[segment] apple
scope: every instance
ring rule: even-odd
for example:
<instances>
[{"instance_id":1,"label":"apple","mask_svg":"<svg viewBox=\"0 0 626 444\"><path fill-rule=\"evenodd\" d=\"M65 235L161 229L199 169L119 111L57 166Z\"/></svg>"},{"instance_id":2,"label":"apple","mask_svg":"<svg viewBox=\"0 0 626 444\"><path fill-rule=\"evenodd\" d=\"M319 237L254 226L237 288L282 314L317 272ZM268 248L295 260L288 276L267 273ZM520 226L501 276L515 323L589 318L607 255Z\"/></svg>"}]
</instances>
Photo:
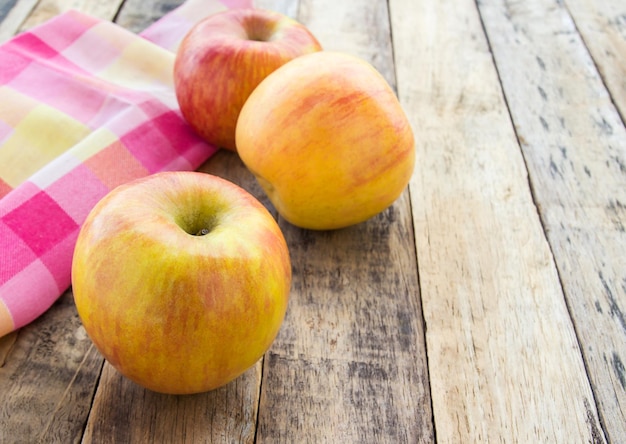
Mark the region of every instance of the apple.
<instances>
[{"instance_id":1,"label":"apple","mask_svg":"<svg viewBox=\"0 0 626 444\"><path fill-rule=\"evenodd\" d=\"M250 93L266 76L287 62L299 56L322 50L319 42L305 26L279 12L250 8L228 10L214 14L202 20L187 33L177 51L174 67L174 82L176 95L182 115L194 130L204 139L215 146L235 151L235 127L240 110Z\"/></svg>"},{"instance_id":2,"label":"apple","mask_svg":"<svg viewBox=\"0 0 626 444\"><path fill-rule=\"evenodd\" d=\"M281 325L287 308L291 279L291 268L288 250L279 226L263 205L250 194L231 182L200 172L165 172L139 179L114 189L93 208L80 230L72 262L72 285L77 310L86 331L102 355L124 376L150 390L171 394L187 394L208 391L228 383L254 364L270 347Z\"/></svg>"},{"instance_id":3,"label":"apple","mask_svg":"<svg viewBox=\"0 0 626 444\"><path fill-rule=\"evenodd\" d=\"M343 53L324 51L296 58L270 74L253 92L241 111L237 125L236 135L239 157L255 176L277 210L286 220L299 227L318 230L336 229L360 223L381 212L393 203L405 189L413 172L415 161L414 136L407 117L394 92L379 72L363 59Z\"/></svg>"}]
</instances>

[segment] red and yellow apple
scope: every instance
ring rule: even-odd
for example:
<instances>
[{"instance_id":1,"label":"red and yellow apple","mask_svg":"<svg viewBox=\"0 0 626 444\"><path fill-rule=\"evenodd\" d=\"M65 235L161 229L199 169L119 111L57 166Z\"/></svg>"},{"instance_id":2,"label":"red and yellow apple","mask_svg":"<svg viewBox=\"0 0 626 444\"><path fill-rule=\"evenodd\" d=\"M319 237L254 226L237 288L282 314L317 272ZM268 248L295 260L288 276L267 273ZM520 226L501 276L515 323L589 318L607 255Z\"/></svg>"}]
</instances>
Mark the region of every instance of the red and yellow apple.
<instances>
[{"instance_id":1,"label":"red and yellow apple","mask_svg":"<svg viewBox=\"0 0 626 444\"><path fill-rule=\"evenodd\" d=\"M414 170L415 152L413 133L405 113L392 89L378 71L362 59L338 52L324 51L300 57L282 66L260 83L247 100L240 114L236 131L236 141L240 158L257 179L278 211L286 220L299 227L319 230L336 229L362 222L384 210L394 202L406 187Z\"/></svg>"},{"instance_id":2,"label":"red and yellow apple","mask_svg":"<svg viewBox=\"0 0 626 444\"><path fill-rule=\"evenodd\" d=\"M215 146L236 151L235 140L235 127L240 110L250 93L266 76L287 62L301 55L321 50L320 44L305 26L280 13L261 9L245 8L229 10L212 15L201 21L187 33L177 51L174 68L175 93L183 116L193 129L204 139Z\"/></svg>"},{"instance_id":3,"label":"red and yellow apple","mask_svg":"<svg viewBox=\"0 0 626 444\"><path fill-rule=\"evenodd\" d=\"M208 174L193 172L166 172L147 177L116 188L98 203L88 216L79 234L72 263L72 282L76 307L86 331L103 356L122 374L139 384L154 391L173 394L187 394L207 391L228 383L254 364L271 345L281 325L287 308L291 278L290 258L282 232L269 212L251 195L233 183Z\"/></svg>"}]
</instances>

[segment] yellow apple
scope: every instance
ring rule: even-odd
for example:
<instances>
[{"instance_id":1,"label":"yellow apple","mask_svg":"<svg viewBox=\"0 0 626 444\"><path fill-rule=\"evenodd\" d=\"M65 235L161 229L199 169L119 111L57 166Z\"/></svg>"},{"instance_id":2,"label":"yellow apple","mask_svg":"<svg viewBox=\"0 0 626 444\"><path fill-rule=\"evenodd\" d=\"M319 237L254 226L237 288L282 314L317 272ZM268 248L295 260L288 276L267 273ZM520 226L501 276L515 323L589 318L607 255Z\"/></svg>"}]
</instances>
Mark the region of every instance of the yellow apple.
<instances>
[{"instance_id":1,"label":"yellow apple","mask_svg":"<svg viewBox=\"0 0 626 444\"><path fill-rule=\"evenodd\" d=\"M281 325L287 308L291 277L290 259L283 235L270 213L250 194L230 182L207 174L191 172L167 172L147 177L116 188L96 205L82 226L76 245L72 266L72 283L76 306L85 329L100 352L119 372L139 384L154 391L173 394L184 394L208 391L231 381L255 363L271 345Z\"/></svg>"},{"instance_id":2,"label":"yellow apple","mask_svg":"<svg viewBox=\"0 0 626 444\"><path fill-rule=\"evenodd\" d=\"M245 8L229 10L212 15L201 21L189 31L181 43L176 56L174 70L175 91L182 115L196 132L207 141L215 146L236 151L235 140L235 126L240 109L251 92L266 76L288 61L301 55L321 50L320 44L309 30L302 24L278 12L260 9Z\"/></svg>"},{"instance_id":3,"label":"yellow apple","mask_svg":"<svg viewBox=\"0 0 626 444\"><path fill-rule=\"evenodd\" d=\"M286 220L299 227L320 230L335 229L359 223L381 212L393 203L406 187L414 169L415 153L413 133L405 113L392 89L378 71L360 58L337 52L324 51L302 56L289 62L269 75L252 93L241 110L236 129L236 139L239 156L256 177L277 210Z\"/></svg>"}]
</instances>

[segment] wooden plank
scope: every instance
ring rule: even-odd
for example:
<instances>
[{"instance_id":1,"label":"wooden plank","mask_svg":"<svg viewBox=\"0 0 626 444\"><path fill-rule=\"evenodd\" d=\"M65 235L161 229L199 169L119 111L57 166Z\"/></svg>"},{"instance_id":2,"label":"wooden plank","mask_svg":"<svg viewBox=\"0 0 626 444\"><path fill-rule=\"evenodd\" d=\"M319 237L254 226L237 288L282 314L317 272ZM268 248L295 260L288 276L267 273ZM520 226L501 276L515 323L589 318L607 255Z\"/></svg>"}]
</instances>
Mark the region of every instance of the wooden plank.
<instances>
[{"instance_id":1,"label":"wooden plank","mask_svg":"<svg viewBox=\"0 0 626 444\"><path fill-rule=\"evenodd\" d=\"M27 18L21 26L20 32L42 23L58 15L71 9L74 9L104 20L112 20L115 16L120 6L124 0L41 0L37 2L36 6L30 13Z\"/></svg>"},{"instance_id":2,"label":"wooden plank","mask_svg":"<svg viewBox=\"0 0 626 444\"><path fill-rule=\"evenodd\" d=\"M18 0L8 3L9 9L2 9L2 15L0 19L0 44L10 39L20 28L39 0Z\"/></svg>"},{"instance_id":3,"label":"wooden plank","mask_svg":"<svg viewBox=\"0 0 626 444\"><path fill-rule=\"evenodd\" d=\"M13 9L17 2L17 0L4 0L0 5L0 22L2 22L12 9Z\"/></svg>"},{"instance_id":4,"label":"wooden plank","mask_svg":"<svg viewBox=\"0 0 626 444\"><path fill-rule=\"evenodd\" d=\"M356 55L370 62L385 78L390 85L395 89L395 76L392 50L391 45L391 30L388 20L387 2L373 1L365 7L353 1L330 2L326 0L321 2L302 1L299 10L299 19L309 27L319 39L323 48Z\"/></svg>"},{"instance_id":5,"label":"wooden plank","mask_svg":"<svg viewBox=\"0 0 626 444\"><path fill-rule=\"evenodd\" d=\"M265 362L260 409L258 437L261 442L323 442L330 437L339 442L430 442L434 441L422 325L414 253L411 248L409 201L406 193L389 210L375 219L352 228L335 232L307 232L282 223L294 260L294 286L286 321Z\"/></svg>"},{"instance_id":6,"label":"wooden plank","mask_svg":"<svg viewBox=\"0 0 626 444\"><path fill-rule=\"evenodd\" d=\"M142 31L155 21L167 13L184 3L184 0L144 0L140 1L134 0L126 0L123 5L116 19L116 23L128 30L138 33Z\"/></svg>"},{"instance_id":7,"label":"wooden plank","mask_svg":"<svg viewBox=\"0 0 626 444\"><path fill-rule=\"evenodd\" d=\"M165 395L143 389L122 376L107 363L102 374L102 381L98 390L83 439L85 443L157 442L168 443L194 443L231 442L250 443L254 442L255 426L258 404L258 388L261 378L261 363L259 362L243 375L224 387L202 394L182 396Z\"/></svg>"},{"instance_id":8,"label":"wooden plank","mask_svg":"<svg viewBox=\"0 0 626 444\"><path fill-rule=\"evenodd\" d=\"M624 56L626 52L626 5L623 0L605 0L601 1L591 0L566 0L565 4L575 23L577 29L580 33L601 75L606 86L610 92L613 102L621 114L622 122L626 119L626 69L626 60Z\"/></svg>"},{"instance_id":9,"label":"wooden plank","mask_svg":"<svg viewBox=\"0 0 626 444\"><path fill-rule=\"evenodd\" d=\"M80 322L74 306L71 293L67 292L52 308L36 321L20 330L17 339L0 370L0 391L2 398L0 405L0 442L79 442L91 403L102 365L102 359L93 346Z\"/></svg>"},{"instance_id":10,"label":"wooden plank","mask_svg":"<svg viewBox=\"0 0 626 444\"><path fill-rule=\"evenodd\" d=\"M426 1L390 0L399 94L415 125L418 166L410 185L426 331L434 419L438 442L602 442L604 438L595 408L595 404L555 265L531 196L525 166L498 82L498 78L474 1ZM499 56L514 59L510 54Z\"/></svg>"},{"instance_id":11,"label":"wooden plank","mask_svg":"<svg viewBox=\"0 0 626 444\"><path fill-rule=\"evenodd\" d=\"M614 105L622 100L619 85L623 86L622 60L616 61L609 53L595 51L596 60L591 58L565 7L546 0L533 0L511 7L496 1L481 1L481 9L511 112L530 172L535 196L558 267L596 397L606 434L612 442L623 442L626 438L626 256L626 130ZM612 89L616 96L607 93L596 66L606 69L621 77ZM550 33L537 26L549 26ZM623 41L614 47L625 47Z\"/></svg>"},{"instance_id":12,"label":"wooden plank","mask_svg":"<svg viewBox=\"0 0 626 444\"><path fill-rule=\"evenodd\" d=\"M285 323L265 360L257 437L259 442L427 442L434 441L422 323L408 192L404 194L392 207L372 220L344 230L321 232L302 230L280 221L290 249L294 271L292 295ZM310 28L325 48L349 52L371 61L395 84L386 1L326 1L300 1L298 19Z\"/></svg>"}]
</instances>

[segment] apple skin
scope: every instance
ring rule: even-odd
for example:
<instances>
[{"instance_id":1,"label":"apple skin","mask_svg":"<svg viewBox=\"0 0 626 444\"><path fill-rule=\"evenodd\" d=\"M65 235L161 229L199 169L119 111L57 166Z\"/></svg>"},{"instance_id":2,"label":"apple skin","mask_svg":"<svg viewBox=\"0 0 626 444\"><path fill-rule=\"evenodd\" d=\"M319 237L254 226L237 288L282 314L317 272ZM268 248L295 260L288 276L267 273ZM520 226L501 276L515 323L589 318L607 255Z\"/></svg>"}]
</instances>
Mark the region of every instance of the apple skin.
<instances>
[{"instance_id":1,"label":"apple skin","mask_svg":"<svg viewBox=\"0 0 626 444\"><path fill-rule=\"evenodd\" d=\"M140 385L153 391L171 394L188 394L208 391L228 383L254 364L271 345L281 325L287 308L291 281L291 267L288 249L281 231L270 213L254 197L232 183L208 174L193 172L166 172L147 177L116 188L98 203L88 216L79 234L72 263L72 283L76 306L85 329L100 352L119 372ZM195 235L204 228L208 229L208 235Z\"/></svg>"},{"instance_id":2,"label":"apple skin","mask_svg":"<svg viewBox=\"0 0 626 444\"><path fill-rule=\"evenodd\" d=\"M174 68L174 80L176 96L183 116L198 135L215 146L235 151L235 127L240 110L251 92L266 76L287 62L299 56L322 50L321 46L312 33L303 25L281 13L260 9L245 8L229 10L212 15L201 21L188 32L177 51Z\"/></svg>"},{"instance_id":3,"label":"apple skin","mask_svg":"<svg viewBox=\"0 0 626 444\"><path fill-rule=\"evenodd\" d=\"M300 57L286 64L267 77L252 93L241 111L237 126L236 139L240 158L256 177L276 209L286 220L299 227L317 230L337 229L360 223L381 212L393 203L406 187L414 170L415 158L414 136L409 122L395 94L383 77L368 63L356 57L338 52L324 51Z\"/></svg>"}]
</instances>

